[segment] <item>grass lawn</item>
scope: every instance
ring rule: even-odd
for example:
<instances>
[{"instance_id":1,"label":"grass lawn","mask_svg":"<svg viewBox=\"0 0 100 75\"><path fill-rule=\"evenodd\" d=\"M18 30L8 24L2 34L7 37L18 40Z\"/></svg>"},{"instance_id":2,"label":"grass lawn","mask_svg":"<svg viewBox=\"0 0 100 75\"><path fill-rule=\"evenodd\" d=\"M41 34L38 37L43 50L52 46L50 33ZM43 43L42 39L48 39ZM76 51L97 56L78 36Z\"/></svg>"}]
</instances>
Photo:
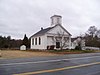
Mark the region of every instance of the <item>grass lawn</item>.
<instances>
[{"instance_id":1,"label":"grass lawn","mask_svg":"<svg viewBox=\"0 0 100 75\"><path fill-rule=\"evenodd\" d=\"M91 53L100 52L100 50L50 50L51 53L62 54L76 54L87 53Z\"/></svg>"},{"instance_id":2,"label":"grass lawn","mask_svg":"<svg viewBox=\"0 0 100 75\"><path fill-rule=\"evenodd\" d=\"M7 59L10 58L26 58L31 57L44 56L56 56L58 54L51 53L44 51L27 51L13 50L1 50L0 52L1 54L1 58L0 56L1 59L4 58L2 59L7 58Z\"/></svg>"},{"instance_id":3,"label":"grass lawn","mask_svg":"<svg viewBox=\"0 0 100 75\"><path fill-rule=\"evenodd\" d=\"M4 58L2 59L8 58L6 59L13 58L25 58L34 57L41 56L39 57L44 56L54 56L68 54L75 54L88 53L100 52L100 50L96 51L98 50L50 50L46 51L32 50L28 50L24 51L18 50L2 50L1 52L0 50L1 55L0 59Z\"/></svg>"}]
</instances>

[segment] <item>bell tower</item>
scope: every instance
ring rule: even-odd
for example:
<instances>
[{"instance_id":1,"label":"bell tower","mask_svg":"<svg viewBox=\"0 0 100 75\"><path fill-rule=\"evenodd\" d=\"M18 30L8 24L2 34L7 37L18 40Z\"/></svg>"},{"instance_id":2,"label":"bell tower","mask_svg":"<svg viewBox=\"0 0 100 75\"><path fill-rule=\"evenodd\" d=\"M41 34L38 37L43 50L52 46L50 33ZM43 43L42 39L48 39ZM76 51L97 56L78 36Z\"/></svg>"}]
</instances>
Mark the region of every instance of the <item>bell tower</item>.
<instances>
[{"instance_id":1,"label":"bell tower","mask_svg":"<svg viewBox=\"0 0 100 75\"><path fill-rule=\"evenodd\" d=\"M58 15L53 15L55 16L51 16L51 26L54 26L58 24L62 25L62 16Z\"/></svg>"}]
</instances>

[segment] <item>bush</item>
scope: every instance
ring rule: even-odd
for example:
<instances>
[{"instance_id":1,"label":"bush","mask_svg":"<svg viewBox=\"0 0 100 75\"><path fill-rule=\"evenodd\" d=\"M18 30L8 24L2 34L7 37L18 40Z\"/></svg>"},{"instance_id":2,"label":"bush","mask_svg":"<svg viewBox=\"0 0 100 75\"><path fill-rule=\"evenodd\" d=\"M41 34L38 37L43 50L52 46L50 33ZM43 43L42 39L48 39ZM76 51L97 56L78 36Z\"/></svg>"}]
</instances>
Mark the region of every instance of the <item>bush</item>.
<instances>
[{"instance_id":1,"label":"bush","mask_svg":"<svg viewBox=\"0 0 100 75\"><path fill-rule=\"evenodd\" d=\"M55 45L51 45L50 48L50 50L54 50Z\"/></svg>"},{"instance_id":2,"label":"bush","mask_svg":"<svg viewBox=\"0 0 100 75\"><path fill-rule=\"evenodd\" d=\"M50 50L54 50L55 45L51 45L46 47L48 48L46 49Z\"/></svg>"},{"instance_id":3,"label":"bush","mask_svg":"<svg viewBox=\"0 0 100 75\"><path fill-rule=\"evenodd\" d=\"M75 50L82 50L81 46L77 46L76 45Z\"/></svg>"}]
</instances>

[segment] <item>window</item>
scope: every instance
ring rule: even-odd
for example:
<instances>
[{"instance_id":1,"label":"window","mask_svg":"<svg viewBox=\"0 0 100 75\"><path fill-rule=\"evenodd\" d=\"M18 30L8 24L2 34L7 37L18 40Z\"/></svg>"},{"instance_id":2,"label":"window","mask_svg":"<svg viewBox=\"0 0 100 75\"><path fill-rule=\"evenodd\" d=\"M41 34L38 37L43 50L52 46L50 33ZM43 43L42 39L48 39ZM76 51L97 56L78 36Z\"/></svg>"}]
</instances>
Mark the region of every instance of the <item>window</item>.
<instances>
[{"instance_id":1,"label":"window","mask_svg":"<svg viewBox=\"0 0 100 75\"><path fill-rule=\"evenodd\" d=\"M35 38L35 45L37 45L37 38Z\"/></svg>"},{"instance_id":2,"label":"window","mask_svg":"<svg viewBox=\"0 0 100 75\"><path fill-rule=\"evenodd\" d=\"M34 45L34 38L32 38L32 45Z\"/></svg>"},{"instance_id":3,"label":"window","mask_svg":"<svg viewBox=\"0 0 100 75\"><path fill-rule=\"evenodd\" d=\"M39 36L39 46L41 43L41 38Z\"/></svg>"}]
</instances>

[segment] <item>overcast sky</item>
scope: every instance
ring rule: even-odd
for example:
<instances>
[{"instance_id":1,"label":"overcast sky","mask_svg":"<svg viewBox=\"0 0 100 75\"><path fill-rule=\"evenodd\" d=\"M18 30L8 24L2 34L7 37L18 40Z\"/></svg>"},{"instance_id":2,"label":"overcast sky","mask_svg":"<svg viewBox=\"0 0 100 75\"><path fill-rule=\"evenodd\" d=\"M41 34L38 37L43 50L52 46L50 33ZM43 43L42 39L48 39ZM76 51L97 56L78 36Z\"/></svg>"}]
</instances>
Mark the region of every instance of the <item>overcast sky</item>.
<instances>
[{"instance_id":1,"label":"overcast sky","mask_svg":"<svg viewBox=\"0 0 100 75\"><path fill-rule=\"evenodd\" d=\"M35 33L40 30L41 27L45 28L50 26L51 24L51 22L50 17L54 15L54 14L59 15L61 15L63 19L62 18L63 23L62 25L71 33L73 37L77 36L81 34L82 34L87 31L89 27L94 25L99 28L100 28L100 0L0 0L0 35L7 36L9 35L13 37L12 38L22 39L25 33L29 37Z\"/></svg>"}]
</instances>

